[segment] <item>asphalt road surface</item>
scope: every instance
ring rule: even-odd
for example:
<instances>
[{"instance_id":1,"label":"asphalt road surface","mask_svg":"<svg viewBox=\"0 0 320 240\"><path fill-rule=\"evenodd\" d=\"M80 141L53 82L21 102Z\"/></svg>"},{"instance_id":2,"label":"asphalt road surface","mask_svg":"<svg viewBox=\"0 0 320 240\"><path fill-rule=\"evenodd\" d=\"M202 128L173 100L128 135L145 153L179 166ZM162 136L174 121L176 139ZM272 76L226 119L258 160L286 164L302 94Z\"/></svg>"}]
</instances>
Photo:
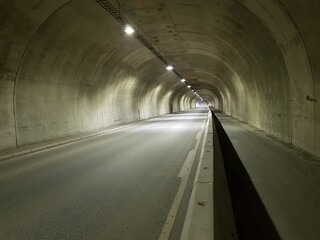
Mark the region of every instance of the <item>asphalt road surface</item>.
<instances>
[{"instance_id":1,"label":"asphalt road surface","mask_svg":"<svg viewBox=\"0 0 320 240\"><path fill-rule=\"evenodd\" d=\"M195 109L186 112L160 117L102 135L90 138L40 152L18 157L0 162L0 239L7 240L52 239L56 240L73 239L78 240L82 239L133 240L157 240L161 233L181 182L178 176L180 170L188 154L196 146L196 137L200 133L208 112L204 109ZM197 163L195 159L188 184L176 218L175 224L171 230L175 233L170 235L170 239L178 239L180 234L188 201L190 183L192 184Z\"/></svg>"}]
</instances>

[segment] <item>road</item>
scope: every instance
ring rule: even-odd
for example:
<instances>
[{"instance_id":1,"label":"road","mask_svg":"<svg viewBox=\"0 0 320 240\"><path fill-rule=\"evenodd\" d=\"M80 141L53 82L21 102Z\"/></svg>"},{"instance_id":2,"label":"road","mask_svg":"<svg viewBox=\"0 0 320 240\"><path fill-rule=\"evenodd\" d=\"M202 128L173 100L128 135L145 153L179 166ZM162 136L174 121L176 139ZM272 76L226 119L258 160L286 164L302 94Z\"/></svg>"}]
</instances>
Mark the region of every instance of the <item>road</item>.
<instances>
[{"instance_id":1,"label":"road","mask_svg":"<svg viewBox=\"0 0 320 240\"><path fill-rule=\"evenodd\" d=\"M216 114L220 121L238 154L266 209L282 240L316 240L320 239L320 160L313 157L289 146L247 126L232 118L222 114Z\"/></svg>"},{"instance_id":2,"label":"road","mask_svg":"<svg viewBox=\"0 0 320 240\"><path fill-rule=\"evenodd\" d=\"M160 117L102 135L90 138L40 152L18 157L0 162L0 239L9 240L21 239L26 240L66 239L70 240L91 239L97 240L102 239L113 240L158 239L163 228L181 182L178 174L188 154L196 145L196 138L204 125L207 114L206 109L196 109L177 114L173 114ZM178 239L186 210L197 163L197 158L193 164L188 183L169 239Z\"/></svg>"}]
</instances>

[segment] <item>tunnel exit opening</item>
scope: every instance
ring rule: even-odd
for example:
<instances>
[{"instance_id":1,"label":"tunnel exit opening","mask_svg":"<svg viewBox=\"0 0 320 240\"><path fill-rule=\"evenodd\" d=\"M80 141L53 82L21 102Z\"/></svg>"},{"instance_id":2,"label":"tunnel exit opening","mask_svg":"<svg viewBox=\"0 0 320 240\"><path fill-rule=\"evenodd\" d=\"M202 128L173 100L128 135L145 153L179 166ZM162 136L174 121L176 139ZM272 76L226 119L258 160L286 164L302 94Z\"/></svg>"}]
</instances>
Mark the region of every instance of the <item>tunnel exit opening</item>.
<instances>
[{"instance_id":1,"label":"tunnel exit opening","mask_svg":"<svg viewBox=\"0 0 320 240\"><path fill-rule=\"evenodd\" d=\"M206 102L202 100L198 100L196 103L196 106L197 108L207 106L207 103Z\"/></svg>"}]
</instances>

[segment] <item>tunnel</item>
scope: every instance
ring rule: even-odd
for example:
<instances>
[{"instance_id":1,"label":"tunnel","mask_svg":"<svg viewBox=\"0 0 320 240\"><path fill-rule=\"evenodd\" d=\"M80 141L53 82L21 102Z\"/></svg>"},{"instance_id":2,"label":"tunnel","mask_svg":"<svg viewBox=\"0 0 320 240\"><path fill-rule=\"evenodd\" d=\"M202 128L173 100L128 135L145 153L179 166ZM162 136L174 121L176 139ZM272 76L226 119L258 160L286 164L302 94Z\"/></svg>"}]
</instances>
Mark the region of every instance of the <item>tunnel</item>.
<instances>
[{"instance_id":1,"label":"tunnel","mask_svg":"<svg viewBox=\"0 0 320 240\"><path fill-rule=\"evenodd\" d=\"M135 38L125 34L121 25L96 2L79 0L50 3L46 1L1 1L1 131L1 149L16 147L32 143L95 130L121 123L127 123L169 113L171 104L173 112L194 107L197 98L174 73L166 71L163 63ZM219 102L218 109L240 120L248 123L280 139L318 156L320 147L319 138L319 106L316 101L319 93L317 66L319 49L316 45L319 35L313 26L319 20L316 13L319 6L315 0L303 4L298 1L241 1L169 1L119 1L133 27L142 28L149 40L182 75L194 89L208 102Z\"/></svg>"},{"instance_id":2,"label":"tunnel","mask_svg":"<svg viewBox=\"0 0 320 240\"><path fill-rule=\"evenodd\" d=\"M211 107L215 111L247 125L271 138L312 158L320 159L320 108L318 100L320 93L320 47L319 16L320 2L316 0L299 1L295 0L169 0L58 0L54 1L44 0L0 0L0 151L0 155L15 152L44 144L49 144L66 139L98 133L110 128L131 124L173 114ZM125 32L129 26L133 32Z\"/></svg>"}]
</instances>

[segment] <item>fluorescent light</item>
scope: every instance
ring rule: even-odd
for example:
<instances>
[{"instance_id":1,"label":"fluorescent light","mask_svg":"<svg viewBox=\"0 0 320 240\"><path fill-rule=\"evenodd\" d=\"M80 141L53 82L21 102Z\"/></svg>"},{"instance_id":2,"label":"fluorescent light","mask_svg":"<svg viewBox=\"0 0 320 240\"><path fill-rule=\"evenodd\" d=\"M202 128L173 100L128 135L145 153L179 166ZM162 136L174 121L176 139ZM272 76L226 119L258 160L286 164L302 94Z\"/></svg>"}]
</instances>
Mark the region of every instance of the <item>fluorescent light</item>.
<instances>
[{"instance_id":1,"label":"fluorescent light","mask_svg":"<svg viewBox=\"0 0 320 240\"><path fill-rule=\"evenodd\" d=\"M125 31L127 34L131 34L135 32L135 31L131 26L127 25L125 29Z\"/></svg>"},{"instance_id":2,"label":"fluorescent light","mask_svg":"<svg viewBox=\"0 0 320 240\"><path fill-rule=\"evenodd\" d=\"M182 82L183 82L187 81L184 79L179 80Z\"/></svg>"},{"instance_id":3,"label":"fluorescent light","mask_svg":"<svg viewBox=\"0 0 320 240\"><path fill-rule=\"evenodd\" d=\"M174 67L170 65L169 65L165 68L170 71L173 70Z\"/></svg>"},{"instance_id":4,"label":"fluorescent light","mask_svg":"<svg viewBox=\"0 0 320 240\"><path fill-rule=\"evenodd\" d=\"M191 86L189 85L186 87L191 88Z\"/></svg>"}]
</instances>

